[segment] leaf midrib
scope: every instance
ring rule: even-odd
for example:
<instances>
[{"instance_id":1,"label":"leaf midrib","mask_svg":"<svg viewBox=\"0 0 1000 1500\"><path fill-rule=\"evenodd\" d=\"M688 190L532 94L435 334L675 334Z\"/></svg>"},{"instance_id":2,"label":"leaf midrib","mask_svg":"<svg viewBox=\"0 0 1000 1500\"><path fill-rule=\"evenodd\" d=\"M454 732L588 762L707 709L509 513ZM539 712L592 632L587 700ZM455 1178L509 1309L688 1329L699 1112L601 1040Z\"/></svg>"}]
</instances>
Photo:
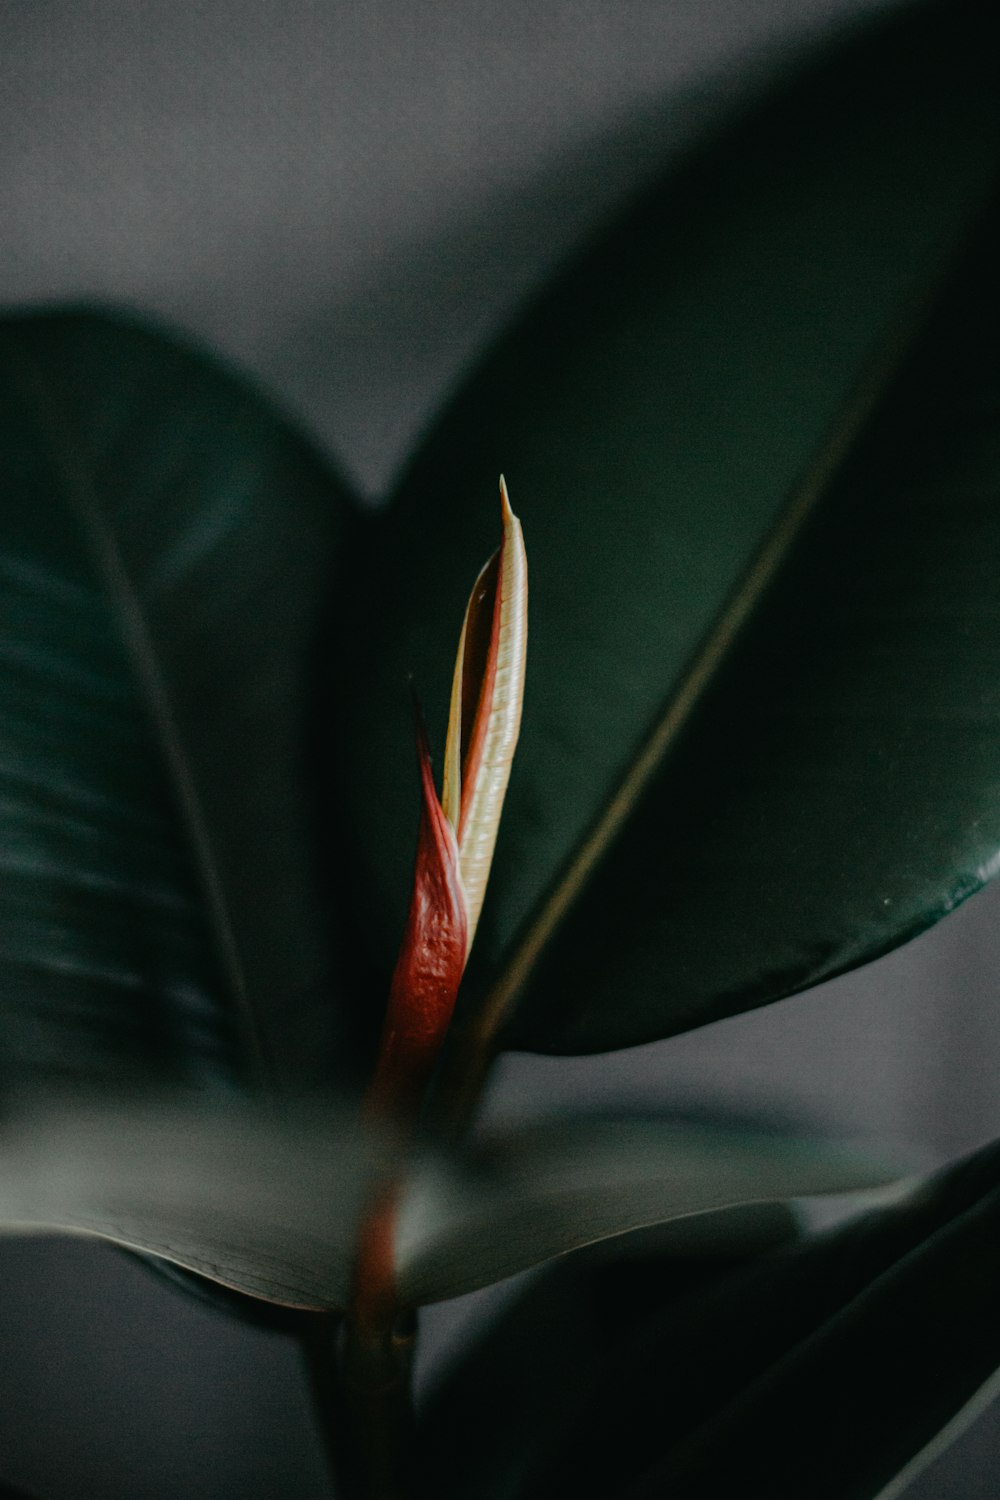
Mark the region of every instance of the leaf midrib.
<instances>
[{"instance_id":1,"label":"leaf midrib","mask_svg":"<svg viewBox=\"0 0 1000 1500\"><path fill-rule=\"evenodd\" d=\"M65 506L79 526L118 627L140 691L140 697L171 784L204 903L204 911L240 1035L242 1056L255 1084L270 1096L275 1086L274 1070L264 1044L261 1025L248 991L244 966L211 830L176 720L166 678L161 666L141 598L129 572L114 529L104 511L86 453L58 391L58 383L31 354L23 354L23 366L15 376L25 408L41 433L49 467Z\"/></svg>"},{"instance_id":2,"label":"leaf midrib","mask_svg":"<svg viewBox=\"0 0 1000 1500\"><path fill-rule=\"evenodd\" d=\"M807 524L817 510L914 349L939 298L975 244L997 189L993 183L984 203L976 204L920 291L907 297L887 322L858 381L750 563L667 698L652 727L613 792L523 928L465 1032L456 1037L454 1077L466 1080L462 1096L469 1100L497 1048L498 1039L546 949L677 742L706 693L730 657L755 611Z\"/></svg>"}]
</instances>

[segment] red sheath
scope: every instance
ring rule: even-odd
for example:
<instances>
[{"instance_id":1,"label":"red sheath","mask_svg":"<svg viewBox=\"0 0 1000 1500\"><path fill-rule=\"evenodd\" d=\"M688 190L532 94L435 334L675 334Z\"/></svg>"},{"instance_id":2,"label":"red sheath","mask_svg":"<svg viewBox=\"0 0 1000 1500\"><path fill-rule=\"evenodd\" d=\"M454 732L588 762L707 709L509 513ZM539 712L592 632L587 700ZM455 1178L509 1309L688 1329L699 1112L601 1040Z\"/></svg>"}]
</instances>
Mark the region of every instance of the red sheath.
<instances>
[{"instance_id":1,"label":"red sheath","mask_svg":"<svg viewBox=\"0 0 1000 1500\"><path fill-rule=\"evenodd\" d=\"M411 904L399 956L393 975L377 1065L366 1104L372 1113L393 1116L397 1121L410 1122L419 1109L435 1061L451 1019L466 959L467 925L465 901L460 882L456 838L441 807L434 784L424 727L418 723L418 751L422 796L422 807Z\"/></svg>"}]
</instances>

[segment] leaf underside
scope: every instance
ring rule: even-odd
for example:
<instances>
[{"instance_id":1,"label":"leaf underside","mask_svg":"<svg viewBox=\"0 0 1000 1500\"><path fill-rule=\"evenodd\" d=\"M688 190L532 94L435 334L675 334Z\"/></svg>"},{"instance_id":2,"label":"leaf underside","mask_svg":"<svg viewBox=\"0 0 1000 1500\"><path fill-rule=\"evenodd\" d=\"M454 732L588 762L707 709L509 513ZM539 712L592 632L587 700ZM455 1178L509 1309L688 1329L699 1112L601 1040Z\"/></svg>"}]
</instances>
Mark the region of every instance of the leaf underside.
<instances>
[{"instance_id":1,"label":"leaf underside","mask_svg":"<svg viewBox=\"0 0 1000 1500\"><path fill-rule=\"evenodd\" d=\"M358 1225L385 1155L381 1143L359 1128L355 1115L326 1111L280 1119L267 1113L146 1104L84 1105L80 1103L26 1116L0 1136L0 1231L8 1233L81 1233L152 1254L244 1294L290 1307L325 1309L345 1307L350 1293Z\"/></svg>"},{"instance_id":2,"label":"leaf underside","mask_svg":"<svg viewBox=\"0 0 1000 1500\"><path fill-rule=\"evenodd\" d=\"M154 1255L245 1295L290 1307L335 1311L348 1305L361 1217L391 1162L389 1134L358 1124L356 1109L295 1111L280 1116L259 1110L193 1108L191 1104L77 1101L23 1115L0 1133L0 1230L9 1233L82 1233ZM609 1236L680 1219L674 1237L678 1250L731 1240L734 1230L713 1210L779 1202L791 1196L881 1185L898 1176L898 1167L823 1143L729 1134L650 1119L625 1122L572 1121L505 1137L462 1157L423 1160L410 1176L397 1238L397 1281L403 1305L415 1305L462 1294Z\"/></svg>"},{"instance_id":3,"label":"leaf underside","mask_svg":"<svg viewBox=\"0 0 1000 1500\"><path fill-rule=\"evenodd\" d=\"M477 1500L530 1500L566 1487L583 1500L668 1494L688 1500L729 1492L766 1494L776 1500L870 1500L907 1464L919 1465L919 1456L991 1375L1000 1357L994 1268L998 1215L998 1147L992 1146L943 1173L904 1203L870 1212L838 1229L735 1267L701 1258L680 1265L673 1257L579 1259L554 1268L503 1315L485 1342L454 1367L424 1416L421 1442L439 1493ZM445 1434L464 1420L467 1399L478 1405L475 1441L461 1469L453 1468ZM511 1456L506 1415L524 1388L533 1393L525 1418L523 1446ZM484 1385L509 1395L483 1407L474 1396Z\"/></svg>"},{"instance_id":4,"label":"leaf underside","mask_svg":"<svg viewBox=\"0 0 1000 1500\"><path fill-rule=\"evenodd\" d=\"M798 1222L785 1206L768 1206L683 1221L677 1227L710 1225L715 1238L676 1243L659 1230L653 1243L648 1232L606 1243L558 1261L533 1278L423 1396L418 1412L417 1439L420 1469L437 1495L468 1500L513 1500L550 1456L556 1437L588 1393L606 1361L664 1312L758 1255L796 1240ZM454 1444L455 1431L464 1433L460 1451ZM510 1431L518 1432L517 1444L510 1443Z\"/></svg>"},{"instance_id":5,"label":"leaf underside","mask_svg":"<svg viewBox=\"0 0 1000 1500\"><path fill-rule=\"evenodd\" d=\"M397 1245L399 1289L405 1302L426 1303L476 1290L573 1250L633 1230L735 1207L775 1202L806 1195L884 1186L900 1178L900 1165L825 1143L765 1134L732 1133L652 1118L604 1120L579 1117L516 1132L467 1153L459 1175L437 1175L432 1167L417 1176L402 1210Z\"/></svg>"},{"instance_id":6,"label":"leaf underside","mask_svg":"<svg viewBox=\"0 0 1000 1500\"><path fill-rule=\"evenodd\" d=\"M857 1500L874 1495L971 1399L1000 1363L999 1308L994 1268L1000 1212L996 1146L947 1171L915 1201L872 1215L762 1266L700 1308L681 1308L628 1353L629 1389L621 1385L608 1427L622 1423L611 1442L617 1454L634 1439L634 1481L619 1492L635 1498L669 1493L687 1500L740 1483L751 1494L757 1486L781 1500L807 1492L821 1500ZM652 1408L664 1410L665 1339L676 1357L675 1335L689 1355L687 1394L675 1391L672 1428L644 1438ZM583 1459L594 1500L613 1462L610 1449ZM710 1372L706 1355L725 1327L729 1368ZM546 1493L543 1476L537 1490L527 1487L525 1498ZM659 1383L660 1401L649 1398ZM647 1397L638 1396L644 1376Z\"/></svg>"}]
</instances>

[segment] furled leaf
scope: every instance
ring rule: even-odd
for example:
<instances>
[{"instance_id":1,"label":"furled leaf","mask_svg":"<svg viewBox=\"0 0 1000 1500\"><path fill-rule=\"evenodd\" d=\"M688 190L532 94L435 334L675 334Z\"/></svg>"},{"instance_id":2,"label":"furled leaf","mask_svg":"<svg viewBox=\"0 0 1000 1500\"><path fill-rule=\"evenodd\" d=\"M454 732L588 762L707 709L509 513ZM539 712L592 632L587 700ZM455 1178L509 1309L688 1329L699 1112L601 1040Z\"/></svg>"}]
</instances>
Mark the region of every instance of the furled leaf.
<instances>
[{"instance_id":1,"label":"furled leaf","mask_svg":"<svg viewBox=\"0 0 1000 1500\"><path fill-rule=\"evenodd\" d=\"M552 1493L553 1478L584 1500L668 1494L686 1500L736 1492L791 1500L805 1494L824 1500L860 1500L877 1495L975 1395L1000 1362L1000 1325L995 1260L1000 1224L1000 1151L994 1145L930 1180L919 1194L741 1268L702 1274L696 1284L685 1280L670 1294L671 1263L660 1262L661 1287L628 1264L602 1270L608 1309L624 1295L626 1311L646 1299L650 1315L643 1321L625 1316L625 1336L616 1342L606 1327L593 1330L601 1351L568 1407L554 1401L544 1457L505 1494L531 1500ZM500 1498L489 1477L468 1472L463 1496ZM585 1292L574 1286L571 1299L586 1314L596 1307L594 1282ZM452 1379L475 1382L472 1362ZM517 1369L507 1367L506 1380L516 1382Z\"/></svg>"},{"instance_id":2,"label":"furled leaf","mask_svg":"<svg viewBox=\"0 0 1000 1500\"><path fill-rule=\"evenodd\" d=\"M145 1077L226 1090L237 1084L309 1087L336 1067L338 1020L331 996L335 904L327 887L336 862L314 783L324 634L337 598L336 545L348 515L342 491L302 440L248 387L184 345L132 322L85 313L13 317L0 325L0 610L0 1083L23 1090L37 1082L85 1085Z\"/></svg>"},{"instance_id":3,"label":"furled leaf","mask_svg":"<svg viewBox=\"0 0 1000 1500\"><path fill-rule=\"evenodd\" d=\"M998 249L992 228L960 270L957 291L928 324L926 310L980 220L1000 164L995 9L967 3L925 7L887 22L812 68L689 160L583 258L506 339L438 425L404 478L380 539L377 622L353 694L358 866L366 871L372 951L397 927L408 880L397 844L405 672L433 686L451 652L444 611L427 614L428 579L443 597L460 597L487 518L470 502L502 461L516 487L531 540L533 644L522 738L463 1013L478 1047L517 1011L508 1044L568 1051L595 1050L653 1039L776 998L871 958L943 915L994 871L1000 850L999 651L995 596L1000 557L995 357L991 329Z\"/></svg>"},{"instance_id":4,"label":"furled leaf","mask_svg":"<svg viewBox=\"0 0 1000 1500\"><path fill-rule=\"evenodd\" d=\"M739 1134L654 1119L598 1120L584 1117L530 1127L480 1147L466 1158L461 1175L428 1165L417 1177L401 1212L397 1238L398 1286L403 1302L425 1303L475 1290L582 1246L636 1229L727 1207L886 1184L900 1177L900 1166L823 1143L772 1135Z\"/></svg>"},{"instance_id":5,"label":"furled leaf","mask_svg":"<svg viewBox=\"0 0 1000 1500\"><path fill-rule=\"evenodd\" d=\"M418 753L421 795L421 813L410 910L390 988L380 1047L366 1103L373 1116L412 1119L419 1111L434 1064L451 1019L467 955L468 915L459 869L459 854L454 830L437 797L424 726L418 722Z\"/></svg>"},{"instance_id":6,"label":"furled leaf","mask_svg":"<svg viewBox=\"0 0 1000 1500\"><path fill-rule=\"evenodd\" d=\"M293 1307L338 1308L346 1305L351 1287L358 1226L383 1157L372 1133L360 1131L355 1114L326 1112L282 1117L261 1112L140 1105L134 1102L121 1105L77 1105L27 1115L0 1133L0 1231L11 1233L84 1233L151 1254L250 1296Z\"/></svg>"},{"instance_id":7,"label":"furled leaf","mask_svg":"<svg viewBox=\"0 0 1000 1500\"><path fill-rule=\"evenodd\" d=\"M521 722L527 646L527 562L521 526L511 507L504 478L500 477L502 540L498 550L481 571L468 602L454 669L446 746L442 806L456 833L460 857L461 878L468 911L468 949L472 947L488 880Z\"/></svg>"},{"instance_id":8,"label":"furled leaf","mask_svg":"<svg viewBox=\"0 0 1000 1500\"><path fill-rule=\"evenodd\" d=\"M477 576L467 607L459 640L449 713L442 795L437 795L425 729L418 710L417 736L421 789L421 814L409 912L389 991L389 1000L368 1101L374 1112L412 1118L419 1110L441 1046L447 1033L482 906L520 724L527 642L527 566L520 524L514 514L501 476L502 543Z\"/></svg>"}]
</instances>

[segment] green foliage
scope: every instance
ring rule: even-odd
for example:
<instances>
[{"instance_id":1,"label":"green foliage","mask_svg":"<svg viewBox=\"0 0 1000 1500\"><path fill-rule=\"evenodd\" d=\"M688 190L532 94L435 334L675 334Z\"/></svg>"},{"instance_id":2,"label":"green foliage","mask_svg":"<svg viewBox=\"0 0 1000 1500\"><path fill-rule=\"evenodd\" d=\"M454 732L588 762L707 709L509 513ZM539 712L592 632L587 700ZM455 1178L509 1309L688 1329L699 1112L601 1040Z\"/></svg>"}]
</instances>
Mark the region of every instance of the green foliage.
<instances>
[{"instance_id":1,"label":"green foliage","mask_svg":"<svg viewBox=\"0 0 1000 1500\"><path fill-rule=\"evenodd\" d=\"M314 1310L344 1310L350 1301L354 1253L365 1205L391 1166L392 1139L359 1129L356 1112L311 1109L274 1116L257 1110L89 1101L88 1105L30 1112L0 1134L0 1223L7 1232L69 1231L93 1235L160 1257L251 1297ZM653 1119L569 1121L495 1138L455 1159L428 1156L412 1168L397 1234L396 1259L400 1297L413 1306L472 1291L579 1247L640 1227L681 1220L678 1244L688 1246L687 1216L701 1215L694 1238L705 1252L732 1235L731 1221L713 1210L886 1184L898 1175L898 1166L816 1142L732 1133Z\"/></svg>"},{"instance_id":2,"label":"green foliage","mask_svg":"<svg viewBox=\"0 0 1000 1500\"><path fill-rule=\"evenodd\" d=\"M570 1116L498 1137L470 1148L451 1179L417 1175L399 1226L398 1262L402 1296L410 1303L430 1302L478 1289L574 1249L639 1228L708 1215L700 1229L703 1250L710 1254L715 1227L724 1243L731 1229L729 1220L716 1221L713 1210L889 1184L899 1175L900 1166L827 1145L775 1135L729 1131L635 1116L614 1120Z\"/></svg>"},{"instance_id":3,"label":"green foliage","mask_svg":"<svg viewBox=\"0 0 1000 1500\"><path fill-rule=\"evenodd\" d=\"M0 331L0 440L4 462L3 532L0 543L4 606L0 754L5 836L1 847L0 1068L14 1087L100 1085L134 1075L222 1088L314 1083L324 1055L332 1057L338 1021L330 1003L333 926L321 876L321 835L311 781L318 655L337 595L337 548L348 518L342 491L305 444L256 394L202 357L158 333L102 316L72 313L10 319Z\"/></svg>"},{"instance_id":4,"label":"green foliage","mask_svg":"<svg viewBox=\"0 0 1000 1500\"><path fill-rule=\"evenodd\" d=\"M34 1112L4 1128L0 1153L0 1221L7 1232L70 1231L94 1236L160 1257L237 1291L281 1305L323 1309L347 1305L358 1224L384 1155L369 1136L359 1131L355 1114L324 1112L288 1119L255 1111L129 1102L117 1105L89 1100L87 1105Z\"/></svg>"},{"instance_id":5,"label":"green foliage","mask_svg":"<svg viewBox=\"0 0 1000 1500\"><path fill-rule=\"evenodd\" d=\"M358 842L378 951L389 953L408 884L396 832L407 816L405 707L397 686L410 669L428 695L430 723L442 721L450 611L426 609L426 595L460 601L467 558L481 551L484 520L471 498L488 491L497 452L523 516L531 561L531 645L525 721L466 1007L497 984L521 995L511 1043L547 1051L601 1050L654 1039L803 988L885 950L941 916L990 874L1000 843L992 719L981 711L982 682L996 676L997 635L989 614L998 534L982 500L998 472L984 379L993 278L986 244L963 311L925 330L922 313L975 228L1000 164L997 93L982 8L935 9L814 67L665 181L531 310L447 411L402 479L378 544L372 655L358 660L353 758Z\"/></svg>"},{"instance_id":6,"label":"green foliage","mask_svg":"<svg viewBox=\"0 0 1000 1500\"><path fill-rule=\"evenodd\" d=\"M701 1497L736 1492L784 1498L809 1494L828 1500L872 1496L972 1397L1000 1362L995 1253L1000 1216L1000 1150L993 1145L929 1181L919 1194L754 1261L713 1263L704 1257L674 1269L660 1256L564 1265L528 1291L434 1393L424 1418L425 1459L440 1494L494 1499L513 1494L532 1500L564 1487L588 1500L608 1495ZM447 1432L468 1423L476 1436L454 1478L446 1456ZM500 1391L526 1392L523 1412L488 1397ZM508 1454L510 1417L524 1434L524 1442ZM542 1377L534 1364L539 1347L546 1350Z\"/></svg>"},{"instance_id":7,"label":"green foliage","mask_svg":"<svg viewBox=\"0 0 1000 1500\"><path fill-rule=\"evenodd\" d=\"M969 4L918 7L816 60L696 151L580 257L488 356L429 434L383 515L365 514L310 446L244 382L164 333L97 311L16 316L0 325L0 450L3 456L0 671L0 1222L9 1232L72 1231L105 1237L254 1298L308 1309L296 1327L316 1355L335 1309L357 1333L363 1248L386 1222L398 1312L551 1263L431 1397L417 1424L415 1483L455 1499L745 1494L873 1497L972 1398L1000 1359L993 1257L999 1229L996 1147L829 1235L796 1237L788 1199L889 1181L884 1162L831 1144L647 1117L561 1119L487 1138L436 1134L461 1065L506 1045L567 1052L626 1047L765 1003L864 962L946 914L1000 865L1000 694L997 303L999 137L995 19ZM357 1112L409 889L416 801L405 677L414 672L434 724L444 724L455 631L474 566L494 541L485 506L502 460L525 525L533 589L526 723L454 1048L418 1140L374 1130ZM344 1391L371 1398L355 1428L373 1450L403 1451L383 1376L348 1347ZM476 1439L464 1460L452 1451L455 1427Z\"/></svg>"}]
</instances>

